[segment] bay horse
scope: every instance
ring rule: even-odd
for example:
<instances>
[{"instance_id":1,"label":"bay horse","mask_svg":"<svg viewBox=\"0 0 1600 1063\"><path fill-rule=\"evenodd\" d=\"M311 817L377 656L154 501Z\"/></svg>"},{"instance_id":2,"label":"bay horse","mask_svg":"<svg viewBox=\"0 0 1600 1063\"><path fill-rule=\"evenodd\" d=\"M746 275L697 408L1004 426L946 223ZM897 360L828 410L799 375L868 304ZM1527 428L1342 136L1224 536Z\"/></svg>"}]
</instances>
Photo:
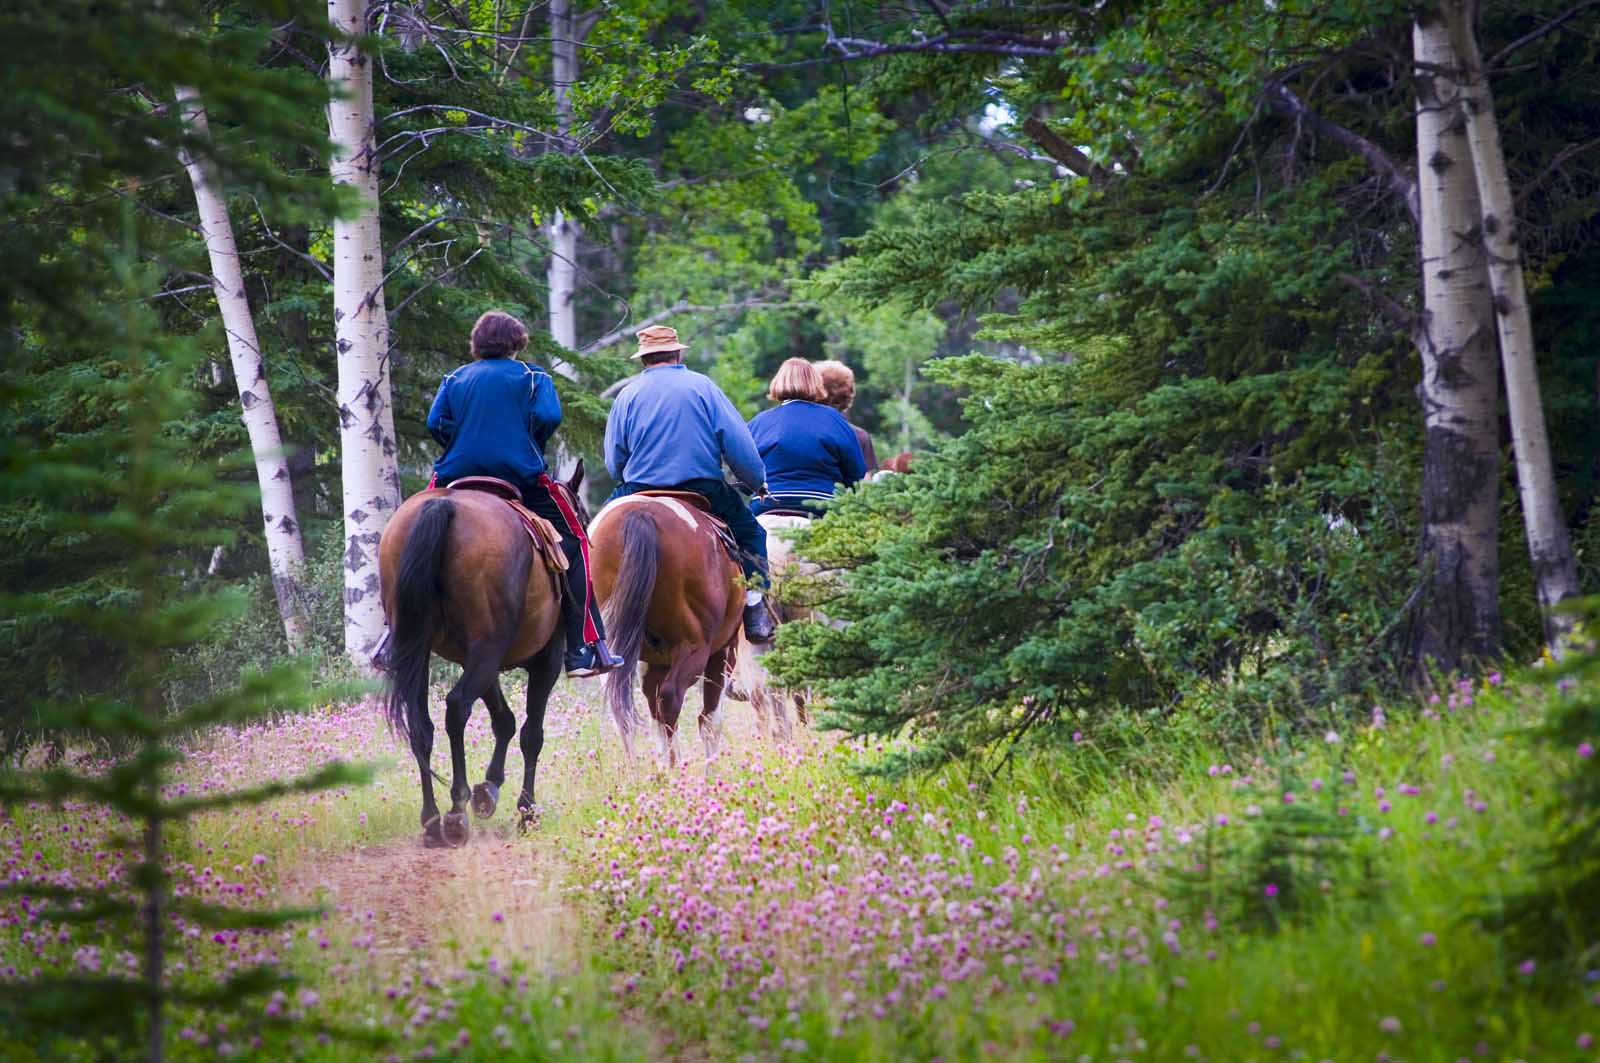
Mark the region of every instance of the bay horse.
<instances>
[{"instance_id":1,"label":"bay horse","mask_svg":"<svg viewBox=\"0 0 1600 1063\"><path fill-rule=\"evenodd\" d=\"M718 754L722 730L718 714L729 659L741 629L745 590L741 568L726 549L700 496L674 492L642 492L612 500L600 511L590 528L592 577L614 650L625 663L607 676L607 696L626 749L632 752L632 728L635 718L632 685L640 662L644 662L643 692L656 726L659 753L670 766L677 763L674 739L684 698L693 683L703 679L703 704L698 723L708 762Z\"/></svg>"},{"instance_id":2,"label":"bay horse","mask_svg":"<svg viewBox=\"0 0 1600 1063\"><path fill-rule=\"evenodd\" d=\"M523 784L517 803L524 827L532 817L536 765L543 745L546 704L563 666L562 580L552 578L516 511L503 499L483 490L425 489L404 501L390 520L378 544L381 594L391 633L388 657L389 687L386 714L392 729L408 739L421 773L423 844L430 847L462 845L468 838L467 802L480 819L493 815L505 777L505 759L517 723L499 684L499 672L522 667L528 675L526 716L519 740L524 758ZM430 661L433 653L462 666L462 674L446 696L445 724L451 751L450 812L441 817L435 799L430 761L434 729L427 702ZM468 786L463 733L475 702L482 699L489 710L495 745L483 783ZM566 488L582 523L588 523L578 490L584 474L581 462Z\"/></svg>"}]
</instances>

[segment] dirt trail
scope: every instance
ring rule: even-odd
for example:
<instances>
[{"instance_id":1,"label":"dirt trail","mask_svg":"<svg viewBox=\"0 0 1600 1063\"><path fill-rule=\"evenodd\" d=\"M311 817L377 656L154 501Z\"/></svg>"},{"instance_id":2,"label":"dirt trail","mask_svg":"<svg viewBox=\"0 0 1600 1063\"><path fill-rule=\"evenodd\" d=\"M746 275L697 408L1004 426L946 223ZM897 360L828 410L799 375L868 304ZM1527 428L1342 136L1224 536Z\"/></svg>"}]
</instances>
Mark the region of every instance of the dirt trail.
<instances>
[{"instance_id":1,"label":"dirt trail","mask_svg":"<svg viewBox=\"0 0 1600 1063\"><path fill-rule=\"evenodd\" d=\"M424 849L414 837L319 855L291 869L279 882L279 895L288 902L326 903L373 934L378 953L399 956L422 952L437 958L440 950L454 951L461 960L477 957L486 948L500 957L515 956L538 968L566 961L573 955L575 915L562 894L564 871L555 855L521 838L509 827L480 829L459 849Z\"/></svg>"}]
</instances>

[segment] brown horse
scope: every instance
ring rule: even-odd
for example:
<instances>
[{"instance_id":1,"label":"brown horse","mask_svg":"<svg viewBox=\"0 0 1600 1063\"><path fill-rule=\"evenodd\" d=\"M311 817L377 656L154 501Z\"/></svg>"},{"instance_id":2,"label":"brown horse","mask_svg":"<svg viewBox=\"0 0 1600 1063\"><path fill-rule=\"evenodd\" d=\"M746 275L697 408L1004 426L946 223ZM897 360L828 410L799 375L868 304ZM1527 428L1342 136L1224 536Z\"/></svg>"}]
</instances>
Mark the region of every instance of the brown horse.
<instances>
[{"instance_id":1,"label":"brown horse","mask_svg":"<svg viewBox=\"0 0 1600 1063\"><path fill-rule=\"evenodd\" d=\"M708 761L717 755L721 726L717 715L729 659L741 627L744 592L742 571L724 547L707 512L689 495L640 493L611 501L597 516L591 528L593 582L615 650L626 663L607 677L607 694L626 748L632 752L631 730L635 715L631 686L641 659L646 665L641 687L656 723L660 754L670 764L677 764L673 741L686 692L703 677L703 707L698 722Z\"/></svg>"},{"instance_id":2,"label":"brown horse","mask_svg":"<svg viewBox=\"0 0 1600 1063\"><path fill-rule=\"evenodd\" d=\"M395 731L408 738L421 774L423 844L433 846L464 844L469 834L466 804L482 819L493 814L504 779L507 749L517 723L497 680L500 672L521 667L528 673L527 710L520 743L524 758L523 786L517 802L524 826L532 816L536 765L544 739L543 723L548 697L561 672L564 644L560 614L562 581L552 579L515 511L504 500L481 490L428 489L405 500L388 524L378 545L382 597L390 629L388 720ZM445 722L452 755L451 810L441 819L435 799L430 761L434 729L426 701L430 659L433 653L463 666L462 675L446 696ZM483 784L468 788L463 734L474 703L481 698L490 714L495 744ZM584 475L581 464L567 486L581 518L585 519L577 489Z\"/></svg>"}]
</instances>

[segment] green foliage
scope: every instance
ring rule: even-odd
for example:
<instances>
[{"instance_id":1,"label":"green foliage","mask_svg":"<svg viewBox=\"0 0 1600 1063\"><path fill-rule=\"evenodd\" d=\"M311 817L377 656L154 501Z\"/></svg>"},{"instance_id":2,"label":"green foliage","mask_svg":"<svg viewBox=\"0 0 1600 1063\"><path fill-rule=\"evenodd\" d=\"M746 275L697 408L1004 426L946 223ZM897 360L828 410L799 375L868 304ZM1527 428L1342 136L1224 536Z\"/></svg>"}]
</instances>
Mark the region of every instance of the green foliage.
<instances>
[{"instance_id":1,"label":"green foliage","mask_svg":"<svg viewBox=\"0 0 1600 1063\"><path fill-rule=\"evenodd\" d=\"M1592 969L1600 940L1600 915L1591 900L1600 894L1600 756L1600 645L1595 641L1593 624L1600 615L1600 599L1574 603L1573 612L1587 619L1587 626L1579 628L1562 661L1543 661L1543 667L1527 671L1520 679L1543 698L1546 708L1544 719L1526 732L1548 750L1557 767L1544 808L1548 827L1533 886L1492 914L1492 922L1511 931L1513 939L1529 953L1562 960L1561 970L1578 973Z\"/></svg>"},{"instance_id":2,"label":"green foliage","mask_svg":"<svg viewBox=\"0 0 1600 1063\"><path fill-rule=\"evenodd\" d=\"M278 926L296 915L293 911L225 908L172 893L164 839L197 813L360 781L365 774L342 764L240 790L192 794L166 787L179 758L174 739L199 726L240 723L309 702L303 672L290 666L247 676L237 687L168 711L163 698L164 661L175 650L194 642L239 606L231 596L184 593L183 555L229 539L220 526L248 505L249 493L218 487L210 470L185 460L183 430L193 399L183 384L203 358L193 346L171 341L145 302L159 281L127 250L109 260L115 278L77 318L104 343L102 377L84 390L116 412L116 418L87 442L59 440L50 450L8 454L8 487L25 497L41 536L73 536L119 558L127 583L117 599L88 605L53 588L6 594L6 613L82 629L129 672L117 695L35 702L34 710L43 729L82 734L120 753L104 773L65 765L25 771L9 758L0 779L0 799L8 804L89 800L128 818L140 835L115 840L142 853L127 882L102 885L12 883L3 891L48 900L50 921L106 926L141 944L140 974L53 974L12 985L0 1006L8 1032L33 1029L40 1045L85 1041L120 1059L144 1045L146 1059L163 1057L165 1015L173 1005L259 1019L256 997L283 984L283 974L264 966L243 966L218 983L195 971L176 976L165 968L163 941L179 920L199 928ZM100 502L87 513L75 504L86 492Z\"/></svg>"}]
</instances>

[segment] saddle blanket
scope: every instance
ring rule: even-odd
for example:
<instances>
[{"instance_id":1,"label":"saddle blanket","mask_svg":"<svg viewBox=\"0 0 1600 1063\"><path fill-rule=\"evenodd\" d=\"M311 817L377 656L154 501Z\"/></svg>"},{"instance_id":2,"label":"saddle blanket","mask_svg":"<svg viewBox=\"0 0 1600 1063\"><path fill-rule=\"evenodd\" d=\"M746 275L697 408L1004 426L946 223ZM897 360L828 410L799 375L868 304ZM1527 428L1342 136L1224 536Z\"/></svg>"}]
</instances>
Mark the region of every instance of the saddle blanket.
<instances>
[{"instance_id":1,"label":"saddle blanket","mask_svg":"<svg viewBox=\"0 0 1600 1063\"><path fill-rule=\"evenodd\" d=\"M547 570L553 573L566 572L570 564L561 546L561 535L551 522L528 509L520 500L520 492L514 484L498 478L485 476L474 476L455 480L447 485L447 490L473 490L497 496L515 512L531 539L536 556L541 558Z\"/></svg>"}]
</instances>

